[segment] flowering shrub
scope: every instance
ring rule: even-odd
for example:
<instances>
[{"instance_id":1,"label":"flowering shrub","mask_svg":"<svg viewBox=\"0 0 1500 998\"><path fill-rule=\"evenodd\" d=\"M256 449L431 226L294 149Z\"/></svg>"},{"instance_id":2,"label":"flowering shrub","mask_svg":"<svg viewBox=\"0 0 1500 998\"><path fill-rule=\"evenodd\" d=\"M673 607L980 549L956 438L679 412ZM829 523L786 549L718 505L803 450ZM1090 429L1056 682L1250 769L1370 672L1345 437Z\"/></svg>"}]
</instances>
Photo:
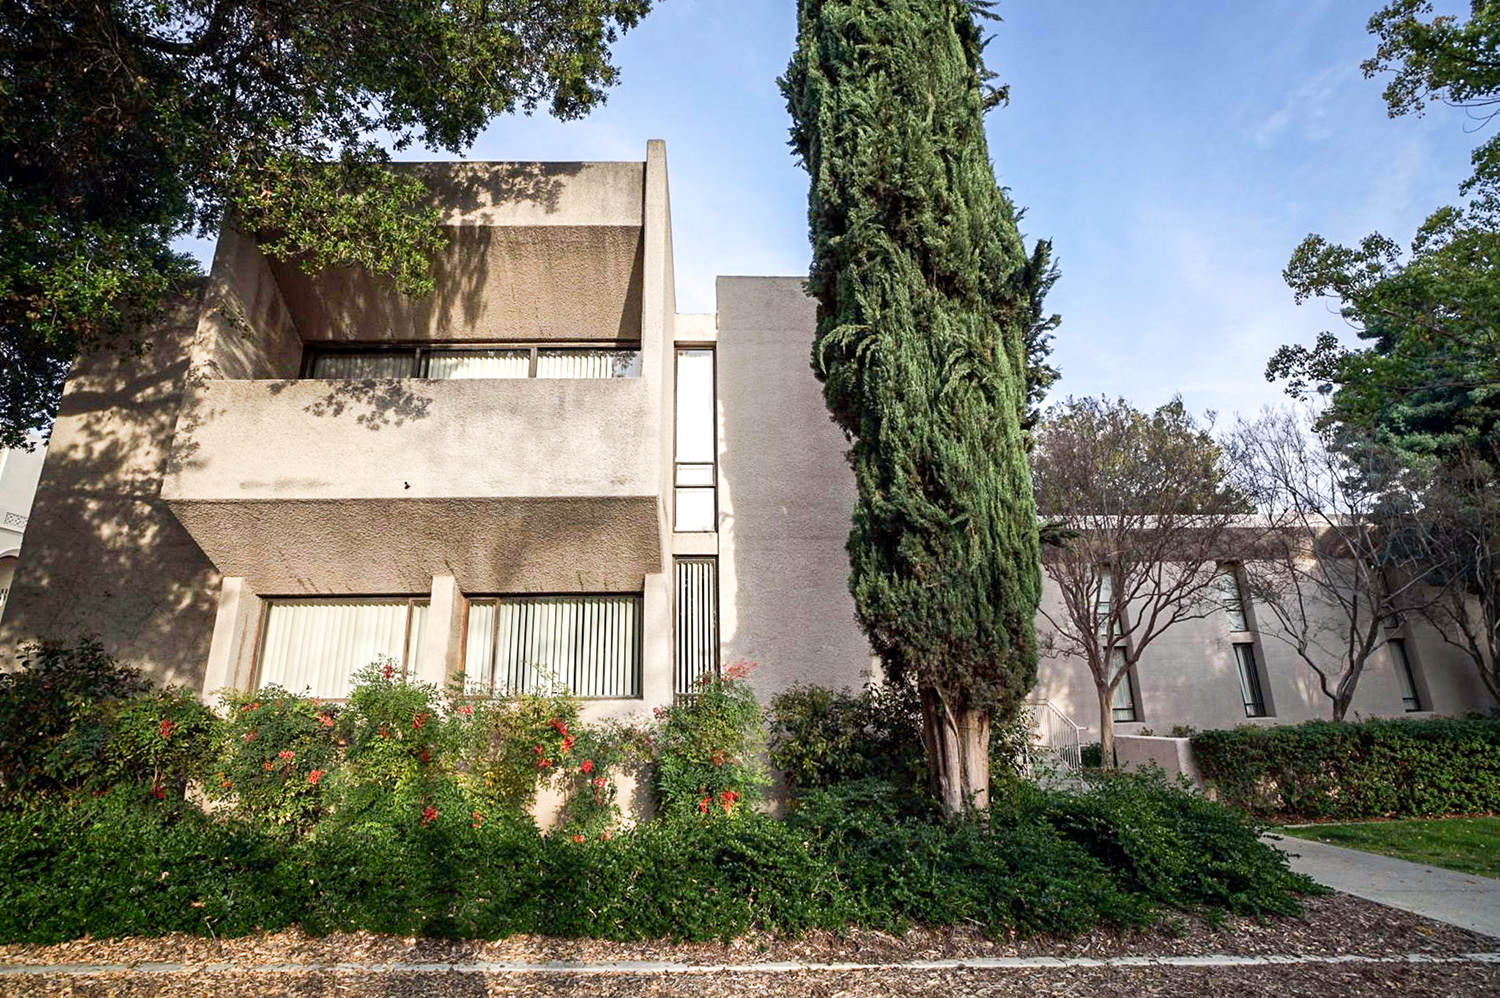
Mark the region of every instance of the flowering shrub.
<instances>
[{"instance_id":1,"label":"flowering shrub","mask_svg":"<svg viewBox=\"0 0 1500 998\"><path fill-rule=\"evenodd\" d=\"M338 767L341 737L337 725L338 707L310 698L303 698L272 685L253 692L225 691L222 698L228 716L222 723L222 747L215 766L204 778L204 791L209 797L229 803L242 818L278 834L295 838L306 833L327 810L325 776Z\"/></svg>"},{"instance_id":2,"label":"flowering shrub","mask_svg":"<svg viewBox=\"0 0 1500 998\"><path fill-rule=\"evenodd\" d=\"M768 780L763 764L764 738L760 723L760 706L746 678L752 666L742 662L725 668L721 676L702 679L695 694L657 712L655 779L658 804L663 814L670 817L734 816L761 799Z\"/></svg>"},{"instance_id":3,"label":"flowering shrub","mask_svg":"<svg viewBox=\"0 0 1500 998\"><path fill-rule=\"evenodd\" d=\"M621 772L638 771L650 760L650 749L644 732L611 721L578 729L571 763L557 775L567 796L558 827L559 833L581 841L595 839L609 842L619 830L621 819L616 778Z\"/></svg>"},{"instance_id":4,"label":"flowering shrub","mask_svg":"<svg viewBox=\"0 0 1500 998\"><path fill-rule=\"evenodd\" d=\"M104 724L111 733L98 757L98 776L105 785L130 785L145 791L155 799L182 800L189 782L202 774L217 752L221 728L216 717L189 689L167 688L129 699L110 701L104 708Z\"/></svg>"},{"instance_id":5,"label":"flowering shrub","mask_svg":"<svg viewBox=\"0 0 1500 998\"><path fill-rule=\"evenodd\" d=\"M539 787L575 769L583 760L578 744L580 733L578 700L566 694L520 694L502 698L468 697L457 703L452 714L461 732L458 744L458 763L464 782L474 793L496 805L521 810L530 808Z\"/></svg>"}]
</instances>

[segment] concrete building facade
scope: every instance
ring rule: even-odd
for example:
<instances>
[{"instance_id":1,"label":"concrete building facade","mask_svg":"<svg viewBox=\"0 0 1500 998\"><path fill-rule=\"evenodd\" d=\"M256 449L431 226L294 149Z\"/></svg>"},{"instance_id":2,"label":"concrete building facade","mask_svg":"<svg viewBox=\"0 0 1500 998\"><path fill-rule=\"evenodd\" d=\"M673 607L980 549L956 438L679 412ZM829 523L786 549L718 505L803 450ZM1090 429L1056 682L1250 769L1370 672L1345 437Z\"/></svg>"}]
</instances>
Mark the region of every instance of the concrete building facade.
<instances>
[{"instance_id":1,"label":"concrete building facade","mask_svg":"<svg viewBox=\"0 0 1500 998\"><path fill-rule=\"evenodd\" d=\"M275 683L338 698L357 667L379 656L424 681L528 690L559 682L585 696L590 717L631 717L668 702L721 662L749 659L763 697L797 683L856 687L879 672L854 618L844 546L855 487L808 361L815 311L798 278L720 277L715 315L677 314L665 148L652 141L643 163L421 164L442 209L448 244L434 264L435 294L410 301L359 271L302 272L294 263L269 259L248 234L225 230L202 293L151 330L152 353L140 360L89 359L66 389L0 640L0 666L14 663L22 642L97 635L115 655L159 680L210 691ZM1162 637L1134 687L1136 719L1120 729L1223 726L1246 721L1228 624L1209 617ZM1408 665L1422 687L1422 711L1453 713L1488 707L1476 683L1426 635L1413 632ZM1256 638L1270 719L1284 722L1327 713L1297 663ZM1096 710L1085 667L1044 658L1038 692L1087 728ZM1403 713L1400 683L1377 667L1365 679L1355 708L1370 715Z\"/></svg>"}]
</instances>

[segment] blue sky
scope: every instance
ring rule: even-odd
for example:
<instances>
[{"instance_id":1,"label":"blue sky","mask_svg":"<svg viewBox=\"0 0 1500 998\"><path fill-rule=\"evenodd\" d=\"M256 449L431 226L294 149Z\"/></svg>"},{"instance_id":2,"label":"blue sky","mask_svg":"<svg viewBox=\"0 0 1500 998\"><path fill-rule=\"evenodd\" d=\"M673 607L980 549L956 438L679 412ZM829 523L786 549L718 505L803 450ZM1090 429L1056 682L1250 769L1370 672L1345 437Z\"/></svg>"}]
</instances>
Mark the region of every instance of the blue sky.
<instances>
[{"instance_id":1,"label":"blue sky","mask_svg":"<svg viewBox=\"0 0 1500 998\"><path fill-rule=\"evenodd\" d=\"M1262 377L1266 359L1281 342L1310 342L1319 329L1344 329L1325 302L1296 306L1279 274L1294 247L1310 231L1346 243L1378 229L1404 242L1432 208L1455 199L1472 147L1483 139L1463 111L1437 106L1422 118L1388 119L1380 94L1382 81L1364 79L1357 66L1375 47L1364 27L1378 0L1261 0L1252 4L1196 0L1003 0L987 59L1013 93L1011 105L989 114L988 135L998 178L1026 210L1025 233L1053 238L1063 275L1048 302L1063 318L1053 356L1064 372L1054 395L1121 395L1146 408L1180 393L1191 408L1248 413L1283 396ZM518 117L495 121L469 154L474 160L641 159L649 138L667 140L680 312L712 312L716 274L805 274L809 255L805 219L806 181L786 146L788 119L775 82L791 52L796 22L793 0L665 0L616 50L623 78L603 108L580 122ZM1463 14L1462 2L1441 2L1439 10Z\"/></svg>"}]
</instances>

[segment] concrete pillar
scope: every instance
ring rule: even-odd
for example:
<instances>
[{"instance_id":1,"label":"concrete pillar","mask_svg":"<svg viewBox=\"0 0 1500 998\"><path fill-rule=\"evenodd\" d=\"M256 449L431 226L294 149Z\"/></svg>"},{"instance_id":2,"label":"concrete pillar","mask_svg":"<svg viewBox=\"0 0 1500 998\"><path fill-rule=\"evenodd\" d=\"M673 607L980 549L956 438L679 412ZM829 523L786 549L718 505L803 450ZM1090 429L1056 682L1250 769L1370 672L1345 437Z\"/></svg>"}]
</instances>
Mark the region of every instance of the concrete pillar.
<instances>
[{"instance_id":1,"label":"concrete pillar","mask_svg":"<svg viewBox=\"0 0 1500 998\"><path fill-rule=\"evenodd\" d=\"M221 689L249 689L254 679L254 653L260 619L261 601L242 577L224 577L222 581L203 684L199 694L207 702L216 706L218 699L214 694Z\"/></svg>"},{"instance_id":2,"label":"concrete pillar","mask_svg":"<svg viewBox=\"0 0 1500 998\"><path fill-rule=\"evenodd\" d=\"M416 677L418 681L434 684L442 690L461 667L462 652L464 600L454 576L432 576L428 616L421 657L423 669Z\"/></svg>"}]
</instances>

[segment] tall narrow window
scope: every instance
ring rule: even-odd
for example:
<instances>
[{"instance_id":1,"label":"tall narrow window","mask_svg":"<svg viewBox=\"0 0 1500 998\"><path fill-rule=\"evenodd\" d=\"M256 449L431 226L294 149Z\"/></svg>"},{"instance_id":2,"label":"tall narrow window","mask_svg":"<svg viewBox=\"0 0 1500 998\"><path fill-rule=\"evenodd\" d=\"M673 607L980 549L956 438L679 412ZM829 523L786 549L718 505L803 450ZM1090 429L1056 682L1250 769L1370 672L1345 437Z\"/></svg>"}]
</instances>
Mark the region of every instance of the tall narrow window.
<instances>
[{"instance_id":1,"label":"tall narrow window","mask_svg":"<svg viewBox=\"0 0 1500 998\"><path fill-rule=\"evenodd\" d=\"M700 679L716 674L719 660L717 558L680 558L676 560L676 644L674 692L679 697L695 693Z\"/></svg>"},{"instance_id":2,"label":"tall narrow window","mask_svg":"<svg viewBox=\"0 0 1500 998\"><path fill-rule=\"evenodd\" d=\"M676 350L675 468L674 473L674 529L679 532L713 532L717 525L716 492L716 432L714 374L714 350L694 348Z\"/></svg>"},{"instance_id":3,"label":"tall narrow window","mask_svg":"<svg viewBox=\"0 0 1500 998\"><path fill-rule=\"evenodd\" d=\"M1126 673L1115 688L1111 704L1113 720L1117 722L1133 722L1139 719L1135 698L1133 675ZM1110 658L1111 670L1111 679L1126 670L1126 653L1124 648L1117 647L1112 650Z\"/></svg>"},{"instance_id":4,"label":"tall narrow window","mask_svg":"<svg viewBox=\"0 0 1500 998\"><path fill-rule=\"evenodd\" d=\"M1262 717L1267 715L1266 705L1254 652L1254 644L1250 642L1240 642L1233 645L1245 716L1250 717Z\"/></svg>"},{"instance_id":5,"label":"tall narrow window","mask_svg":"<svg viewBox=\"0 0 1500 998\"><path fill-rule=\"evenodd\" d=\"M1408 712L1420 711L1424 709L1414 677L1403 639L1395 638L1387 642L1401 693L1404 709Z\"/></svg>"},{"instance_id":6,"label":"tall narrow window","mask_svg":"<svg viewBox=\"0 0 1500 998\"><path fill-rule=\"evenodd\" d=\"M1215 587L1219 604L1224 610L1232 632L1249 632L1249 626L1238 576L1232 565L1223 565L1215 579Z\"/></svg>"},{"instance_id":7,"label":"tall narrow window","mask_svg":"<svg viewBox=\"0 0 1500 998\"><path fill-rule=\"evenodd\" d=\"M635 698L641 695L641 599L636 595L583 595L575 596L509 597L470 600L465 645L465 670L470 688L478 691L542 693L565 689L582 698Z\"/></svg>"},{"instance_id":8,"label":"tall narrow window","mask_svg":"<svg viewBox=\"0 0 1500 998\"><path fill-rule=\"evenodd\" d=\"M427 601L395 598L362 600L303 600L271 601L262 636L258 685L276 684L292 692L310 691L313 696L334 699L347 697L353 674L378 660L390 660L402 674L414 674L420 667L422 636L425 632Z\"/></svg>"},{"instance_id":9,"label":"tall narrow window","mask_svg":"<svg viewBox=\"0 0 1500 998\"><path fill-rule=\"evenodd\" d=\"M1112 590L1113 586L1112 571L1109 567L1105 566L1099 569L1098 576L1098 592L1096 600L1096 622L1101 639L1107 637L1112 600ZM1117 639L1121 636L1117 634L1113 636Z\"/></svg>"}]
</instances>

